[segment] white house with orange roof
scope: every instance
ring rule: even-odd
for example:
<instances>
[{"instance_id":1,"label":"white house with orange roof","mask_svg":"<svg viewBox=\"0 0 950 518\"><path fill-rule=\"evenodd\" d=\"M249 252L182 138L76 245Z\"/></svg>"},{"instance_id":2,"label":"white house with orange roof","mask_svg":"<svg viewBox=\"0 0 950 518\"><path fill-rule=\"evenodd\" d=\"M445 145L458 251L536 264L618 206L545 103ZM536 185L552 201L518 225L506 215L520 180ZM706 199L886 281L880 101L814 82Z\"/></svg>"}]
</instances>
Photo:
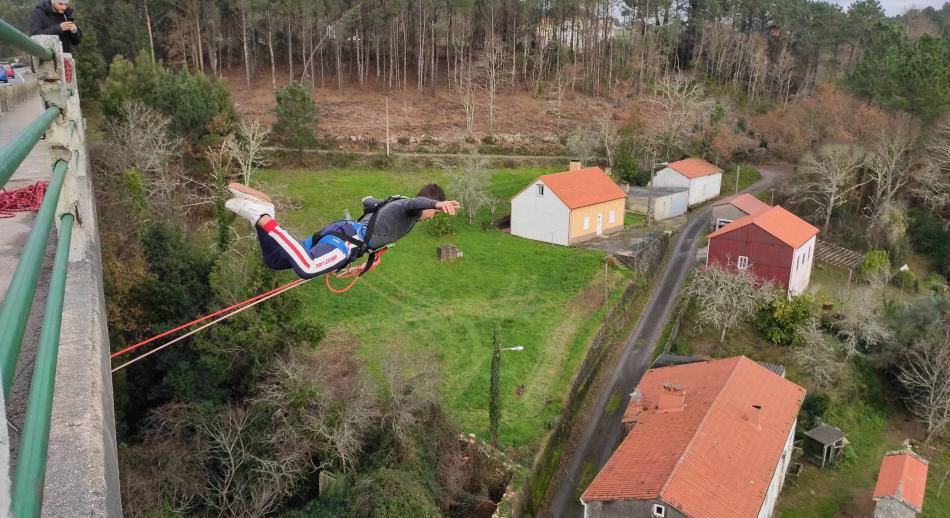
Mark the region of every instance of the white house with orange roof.
<instances>
[{"instance_id":1,"label":"white house with orange roof","mask_svg":"<svg viewBox=\"0 0 950 518\"><path fill-rule=\"evenodd\" d=\"M626 194L600 167L583 168L575 162L568 171L541 176L511 199L511 234L525 238L568 246L597 236L611 233L623 229Z\"/></svg>"},{"instance_id":2,"label":"white house with orange roof","mask_svg":"<svg viewBox=\"0 0 950 518\"><path fill-rule=\"evenodd\" d=\"M697 205L720 195L723 170L717 166L699 158L689 158L667 164L665 168L656 173L651 183L654 187L684 187L689 189L689 206Z\"/></svg>"},{"instance_id":3,"label":"white house with orange roof","mask_svg":"<svg viewBox=\"0 0 950 518\"><path fill-rule=\"evenodd\" d=\"M805 392L803 388L744 356L652 369L646 372L632 395L622 420L629 430L625 438L581 496L586 518L646 517L653 518L769 518L773 512L791 460L797 417Z\"/></svg>"},{"instance_id":4,"label":"white house with orange roof","mask_svg":"<svg viewBox=\"0 0 950 518\"><path fill-rule=\"evenodd\" d=\"M929 462L909 449L888 452L883 459L874 491L873 498L876 503L875 507L874 518L914 518L922 511L925 495Z\"/></svg>"}]
</instances>

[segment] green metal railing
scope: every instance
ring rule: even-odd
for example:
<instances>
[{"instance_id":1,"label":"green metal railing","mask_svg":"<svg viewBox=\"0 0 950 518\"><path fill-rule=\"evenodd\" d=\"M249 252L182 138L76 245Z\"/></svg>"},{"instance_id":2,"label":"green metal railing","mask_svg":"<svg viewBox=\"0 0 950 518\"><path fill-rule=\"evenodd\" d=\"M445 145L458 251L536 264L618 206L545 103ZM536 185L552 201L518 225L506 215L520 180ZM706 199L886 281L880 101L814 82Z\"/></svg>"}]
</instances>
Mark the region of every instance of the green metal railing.
<instances>
[{"instance_id":1,"label":"green metal railing","mask_svg":"<svg viewBox=\"0 0 950 518\"><path fill-rule=\"evenodd\" d=\"M57 245L31 384L26 413L14 475L11 509L14 517L39 517L41 513L57 360L59 346L71 236L75 215L67 213L61 216ZM63 187L70 165L62 159L53 164L51 178L31 231L27 239L0 309L0 372L4 397L9 395L28 319ZM11 142L0 148L0 188L6 184L62 112L59 107L49 107ZM43 61L55 59L54 53L0 19L0 41L26 52ZM0 515L6 516L6 510L0 510Z\"/></svg>"},{"instance_id":2,"label":"green metal railing","mask_svg":"<svg viewBox=\"0 0 950 518\"><path fill-rule=\"evenodd\" d=\"M0 18L0 42L8 44L42 60L47 61L53 59L54 55L52 51L40 45L18 30Z\"/></svg>"}]
</instances>

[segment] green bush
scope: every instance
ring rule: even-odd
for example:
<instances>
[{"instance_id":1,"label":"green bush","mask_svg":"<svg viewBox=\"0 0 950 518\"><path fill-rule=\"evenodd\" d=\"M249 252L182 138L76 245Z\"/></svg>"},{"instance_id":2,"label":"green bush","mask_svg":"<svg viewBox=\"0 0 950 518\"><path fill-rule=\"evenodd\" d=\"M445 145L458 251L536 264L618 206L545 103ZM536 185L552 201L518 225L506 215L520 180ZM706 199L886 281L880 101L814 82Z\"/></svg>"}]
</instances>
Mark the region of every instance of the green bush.
<instances>
[{"instance_id":1,"label":"green bush","mask_svg":"<svg viewBox=\"0 0 950 518\"><path fill-rule=\"evenodd\" d=\"M891 281L892 284L904 290L912 292L916 292L918 288L918 281L914 273L909 270L899 270L894 276Z\"/></svg>"},{"instance_id":2,"label":"green bush","mask_svg":"<svg viewBox=\"0 0 950 518\"><path fill-rule=\"evenodd\" d=\"M413 474L405 471L383 468L375 471L357 481L353 491L356 496L353 502L351 515L370 518L441 518L442 514L423 484L419 482Z\"/></svg>"},{"instance_id":3,"label":"green bush","mask_svg":"<svg viewBox=\"0 0 950 518\"><path fill-rule=\"evenodd\" d=\"M410 142L410 138L406 136L401 136L397 138L397 142L401 145L408 145Z\"/></svg>"},{"instance_id":4,"label":"green bush","mask_svg":"<svg viewBox=\"0 0 950 518\"><path fill-rule=\"evenodd\" d=\"M437 213L432 219L427 222L426 230L428 234L437 237L441 237L456 234L456 228L455 226L456 218L443 213Z\"/></svg>"},{"instance_id":5,"label":"green bush","mask_svg":"<svg viewBox=\"0 0 950 518\"><path fill-rule=\"evenodd\" d=\"M630 140L623 140L617 148L614 160L613 169L619 178L628 182L634 185L643 186L649 182L649 172L641 169L635 152L634 145Z\"/></svg>"},{"instance_id":6,"label":"green bush","mask_svg":"<svg viewBox=\"0 0 950 518\"><path fill-rule=\"evenodd\" d=\"M237 118L228 90L221 83L202 74L193 74L185 70L177 74L168 74L161 78L156 87L149 104L172 118L176 134L202 137L210 133L224 134L230 131L230 127Z\"/></svg>"},{"instance_id":7,"label":"green bush","mask_svg":"<svg viewBox=\"0 0 950 518\"><path fill-rule=\"evenodd\" d=\"M756 328L769 340L774 343L784 345L791 345L800 329L816 315L815 301L811 296L804 295L788 299L781 297L776 298L758 313L753 322Z\"/></svg>"},{"instance_id":8,"label":"green bush","mask_svg":"<svg viewBox=\"0 0 950 518\"><path fill-rule=\"evenodd\" d=\"M875 277L886 276L890 269L890 261L888 252L884 250L871 250L866 255L864 260L858 269L859 275L866 281L873 280Z\"/></svg>"},{"instance_id":9,"label":"green bush","mask_svg":"<svg viewBox=\"0 0 950 518\"><path fill-rule=\"evenodd\" d=\"M101 93L101 97L103 113L108 117L115 117L119 115L122 105L129 100L138 100L152 107L156 107L154 103L154 91L167 74L160 66L154 63L149 55L142 51L133 63L120 55L116 56L109 67L109 73Z\"/></svg>"},{"instance_id":10,"label":"green bush","mask_svg":"<svg viewBox=\"0 0 950 518\"><path fill-rule=\"evenodd\" d=\"M940 274L932 273L923 280L923 284L926 289L936 294L946 291L947 287L947 281Z\"/></svg>"},{"instance_id":11,"label":"green bush","mask_svg":"<svg viewBox=\"0 0 950 518\"><path fill-rule=\"evenodd\" d=\"M276 120L273 126L273 131L285 145L301 152L305 148L312 147L316 144L315 134L317 119L316 104L308 88L302 84L295 81L279 90L276 95L276 106L274 110Z\"/></svg>"},{"instance_id":12,"label":"green bush","mask_svg":"<svg viewBox=\"0 0 950 518\"><path fill-rule=\"evenodd\" d=\"M945 227L941 219L920 208L910 209L910 217L909 236L914 249L930 259L933 267L937 272L945 277L950 275L950 229Z\"/></svg>"}]
</instances>

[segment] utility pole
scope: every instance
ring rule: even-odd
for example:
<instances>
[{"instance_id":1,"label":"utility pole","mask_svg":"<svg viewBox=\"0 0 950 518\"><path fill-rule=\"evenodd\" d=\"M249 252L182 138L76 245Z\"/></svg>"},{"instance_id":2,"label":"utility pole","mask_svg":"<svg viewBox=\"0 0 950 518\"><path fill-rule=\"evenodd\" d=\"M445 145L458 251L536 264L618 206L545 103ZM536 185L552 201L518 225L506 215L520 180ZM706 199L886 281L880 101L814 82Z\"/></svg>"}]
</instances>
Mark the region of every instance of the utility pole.
<instances>
[{"instance_id":1,"label":"utility pole","mask_svg":"<svg viewBox=\"0 0 950 518\"><path fill-rule=\"evenodd\" d=\"M390 139L389 116L389 99L387 95L385 98L385 105L386 127L386 154L387 158L390 157Z\"/></svg>"},{"instance_id":2,"label":"utility pole","mask_svg":"<svg viewBox=\"0 0 950 518\"><path fill-rule=\"evenodd\" d=\"M647 211L647 226L653 223L653 209L654 187L654 179L656 167L656 150L653 148L652 155L652 159L650 172L649 193Z\"/></svg>"},{"instance_id":3,"label":"utility pole","mask_svg":"<svg viewBox=\"0 0 950 518\"><path fill-rule=\"evenodd\" d=\"M496 325L493 330L493 351L490 374L489 429L490 444L497 447L498 429L501 416L500 383L501 347L500 341L499 330Z\"/></svg>"},{"instance_id":4,"label":"utility pole","mask_svg":"<svg viewBox=\"0 0 950 518\"><path fill-rule=\"evenodd\" d=\"M739 190L740 167L739 164L738 166L737 164L736 182L735 189L735 193L738 194Z\"/></svg>"}]
</instances>

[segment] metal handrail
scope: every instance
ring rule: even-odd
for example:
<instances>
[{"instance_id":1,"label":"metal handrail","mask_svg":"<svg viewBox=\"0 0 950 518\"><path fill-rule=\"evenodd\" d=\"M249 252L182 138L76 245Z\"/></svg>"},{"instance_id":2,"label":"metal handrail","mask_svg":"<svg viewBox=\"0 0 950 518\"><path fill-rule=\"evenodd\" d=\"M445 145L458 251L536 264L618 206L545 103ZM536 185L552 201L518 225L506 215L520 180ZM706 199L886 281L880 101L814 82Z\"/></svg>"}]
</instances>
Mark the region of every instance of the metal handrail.
<instances>
[{"instance_id":1,"label":"metal handrail","mask_svg":"<svg viewBox=\"0 0 950 518\"><path fill-rule=\"evenodd\" d=\"M54 164L53 173L31 231L24 247L0 310L0 368L2 368L2 382L4 395L8 396L21 346L31 305L35 292L57 206L68 169L68 164L61 160Z\"/></svg>"},{"instance_id":2,"label":"metal handrail","mask_svg":"<svg viewBox=\"0 0 950 518\"><path fill-rule=\"evenodd\" d=\"M74 216L68 213L62 216L59 236L44 314L28 401L27 411L21 437L19 455L15 470L12 495L12 511L14 517L40 517L51 421L52 405L61 327L68 261Z\"/></svg>"},{"instance_id":3,"label":"metal handrail","mask_svg":"<svg viewBox=\"0 0 950 518\"><path fill-rule=\"evenodd\" d=\"M0 18L0 43L6 43L42 60L48 60L53 59L54 55L50 49L46 48L32 40L28 36L6 22Z\"/></svg>"},{"instance_id":4,"label":"metal handrail","mask_svg":"<svg viewBox=\"0 0 950 518\"><path fill-rule=\"evenodd\" d=\"M19 136L0 149L0 189L5 185L39 141L48 128L60 113L60 108L50 106L41 115L27 126Z\"/></svg>"}]
</instances>

